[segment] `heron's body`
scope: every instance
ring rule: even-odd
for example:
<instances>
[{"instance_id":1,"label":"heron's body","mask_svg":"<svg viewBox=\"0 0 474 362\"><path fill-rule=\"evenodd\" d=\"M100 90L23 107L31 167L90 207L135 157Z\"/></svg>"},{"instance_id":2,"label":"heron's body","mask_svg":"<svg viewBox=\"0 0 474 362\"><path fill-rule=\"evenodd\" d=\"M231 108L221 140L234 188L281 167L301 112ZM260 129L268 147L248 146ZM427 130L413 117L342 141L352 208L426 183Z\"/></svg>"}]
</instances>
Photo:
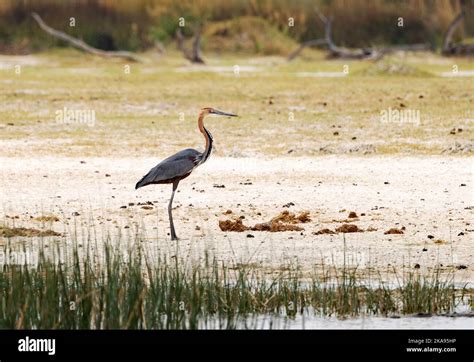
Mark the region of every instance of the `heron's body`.
<instances>
[{"instance_id":1,"label":"heron's body","mask_svg":"<svg viewBox=\"0 0 474 362\"><path fill-rule=\"evenodd\" d=\"M136 189L152 184L161 184L172 183L176 181L179 181L189 176L194 168L198 165L197 161L201 153L193 149L185 149L167 158L150 170L148 174L143 177L136 185Z\"/></svg>"},{"instance_id":2,"label":"heron's body","mask_svg":"<svg viewBox=\"0 0 474 362\"><path fill-rule=\"evenodd\" d=\"M209 108L203 108L199 115L198 122L198 128L203 134L206 142L204 151L200 152L194 149L189 148L181 151L165 159L152 169L136 184L135 189L152 184L173 184L173 189L168 208L172 240L177 240L172 217L172 203L174 195L180 181L189 176L196 167L207 161L212 151L213 138L209 131L204 126L203 121L206 114L214 114L232 116L237 115L222 112Z\"/></svg>"}]
</instances>

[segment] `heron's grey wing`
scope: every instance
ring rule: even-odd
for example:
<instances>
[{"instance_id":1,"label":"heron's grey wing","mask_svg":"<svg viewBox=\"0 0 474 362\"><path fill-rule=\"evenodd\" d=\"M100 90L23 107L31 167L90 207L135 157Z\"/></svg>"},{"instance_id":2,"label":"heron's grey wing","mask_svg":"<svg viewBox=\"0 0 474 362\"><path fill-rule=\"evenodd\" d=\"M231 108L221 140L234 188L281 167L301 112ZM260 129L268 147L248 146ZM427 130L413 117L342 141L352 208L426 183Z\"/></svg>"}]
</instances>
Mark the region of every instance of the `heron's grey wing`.
<instances>
[{"instance_id":1,"label":"heron's grey wing","mask_svg":"<svg viewBox=\"0 0 474 362\"><path fill-rule=\"evenodd\" d=\"M174 179L174 178L183 176L191 172L198 164L201 153L193 149L185 149L165 159L149 171L136 185L136 189L154 183L165 183L165 181Z\"/></svg>"}]
</instances>

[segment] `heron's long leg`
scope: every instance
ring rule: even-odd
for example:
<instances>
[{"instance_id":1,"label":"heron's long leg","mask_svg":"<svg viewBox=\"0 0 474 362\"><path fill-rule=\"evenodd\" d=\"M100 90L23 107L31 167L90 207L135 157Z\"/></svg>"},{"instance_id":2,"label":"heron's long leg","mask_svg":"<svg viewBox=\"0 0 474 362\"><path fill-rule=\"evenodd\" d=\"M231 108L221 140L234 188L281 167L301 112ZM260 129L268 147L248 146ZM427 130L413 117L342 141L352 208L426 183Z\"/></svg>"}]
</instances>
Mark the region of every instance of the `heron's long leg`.
<instances>
[{"instance_id":1,"label":"heron's long leg","mask_svg":"<svg viewBox=\"0 0 474 362\"><path fill-rule=\"evenodd\" d=\"M178 239L176 235L173 221L172 212L172 204L175 192L178 186L179 181L173 183L173 189L171 197L169 203L168 207L168 211L170 223L171 234L171 238L172 240L176 240Z\"/></svg>"}]
</instances>

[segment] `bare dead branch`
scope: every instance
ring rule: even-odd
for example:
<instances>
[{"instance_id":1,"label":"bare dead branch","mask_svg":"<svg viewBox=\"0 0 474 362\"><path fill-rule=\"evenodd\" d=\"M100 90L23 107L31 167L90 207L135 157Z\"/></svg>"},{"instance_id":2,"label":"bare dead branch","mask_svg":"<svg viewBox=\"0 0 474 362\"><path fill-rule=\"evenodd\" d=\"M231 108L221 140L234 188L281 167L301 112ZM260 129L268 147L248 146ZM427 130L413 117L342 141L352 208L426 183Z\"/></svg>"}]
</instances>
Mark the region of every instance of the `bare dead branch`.
<instances>
[{"instance_id":1,"label":"bare dead branch","mask_svg":"<svg viewBox=\"0 0 474 362\"><path fill-rule=\"evenodd\" d=\"M200 40L201 36L202 28L203 27L199 26L196 31L193 41L191 60L191 62L204 64L204 60L201 58L200 45Z\"/></svg>"},{"instance_id":2,"label":"bare dead branch","mask_svg":"<svg viewBox=\"0 0 474 362\"><path fill-rule=\"evenodd\" d=\"M50 35L54 37L62 40L70 44L75 47L92 54L105 57L118 57L122 58L136 62L142 62L143 60L134 54L130 52L126 51L107 51L95 48L89 45L83 41L79 39L73 37L61 31L56 30L47 25L37 13L32 13L31 15L38 24L40 28Z\"/></svg>"},{"instance_id":3,"label":"bare dead branch","mask_svg":"<svg viewBox=\"0 0 474 362\"><path fill-rule=\"evenodd\" d=\"M200 40L202 31L202 27L200 25L196 30L193 39L191 52L186 48L184 43L185 39L180 28L178 28L176 32L177 48L183 53L184 57L193 63L205 64L205 63L201 56L200 47Z\"/></svg>"},{"instance_id":4,"label":"bare dead branch","mask_svg":"<svg viewBox=\"0 0 474 362\"><path fill-rule=\"evenodd\" d=\"M182 52L185 53L184 41L184 37L182 33L181 28L177 27L179 28L176 31L176 37L177 45L177 49Z\"/></svg>"},{"instance_id":5,"label":"bare dead branch","mask_svg":"<svg viewBox=\"0 0 474 362\"><path fill-rule=\"evenodd\" d=\"M453 44L452 39L454 35L455 32L461 23L465 16L465 10L463 9L452 21L449 26L447 31L444 37L442 52L444 54L452 54L453 52Z\"/></svg>"},{"instance_id":6,"label":"bare dead branch","mask_svg":"<svg viewBox=\"0 0 474 362\"><path fill-rule=\"evenodd\" d=\"M432 47L428 44L416 44L387 47L379 49L375 48L368 48L350 49L337 46L332 39L332 29L333 19L324 15L318 8L313 8L316 14L323 24L325 33L324 38L307 41L303 43L286 58L290 61L297 57L302 52L305 47L310 46L325 45L328 49L329 53L329 57L345 59L373 59L377 60L390 53L398 51L421 51L432 50Z\"/></svg>"},{"instance_id":7,"label":"bare dead branch","mask_svg":"<svg viewBox=\"0 0 474 362\"><path fill-rule=\"evenodd\" d=\"M320 19L323 24L327 24L328 22L328 20L326 16L316 7L315 6L314 10L317 15Z\"/></svg>"}]
</instances>

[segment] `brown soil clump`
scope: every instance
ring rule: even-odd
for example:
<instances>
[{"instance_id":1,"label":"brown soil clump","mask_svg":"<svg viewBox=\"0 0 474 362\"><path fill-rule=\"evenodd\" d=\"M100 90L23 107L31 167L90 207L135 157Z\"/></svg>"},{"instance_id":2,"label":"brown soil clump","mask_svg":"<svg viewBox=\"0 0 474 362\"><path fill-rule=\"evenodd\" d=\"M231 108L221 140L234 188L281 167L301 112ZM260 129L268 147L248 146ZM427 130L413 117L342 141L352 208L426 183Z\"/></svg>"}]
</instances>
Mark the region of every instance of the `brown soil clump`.
<instances>
[{"instance_id":1,"label":"brown soil clump","mask_svg":"<svg viewBox=\"0 0 474 362\"><path fill-rule=\"evenodd\" d=\"M365 230L360 229L357 225L353 224L344 224L342 225L336 229L336 232L349 233L359 232L363 232Z\"/></svg>"},{"instance_id":2,"label":"brown soil clump","mask_svg":"<svg viewBox=\"0 0 474 362\"><path fill-rule=\"evenodd\" d=\"M46 216L44 215L42 216L41 216L34 218L35 221L44 222L58 222L59 220L59 218L53 215Z\"/></svg>"},{"instance_id":3,"label":"brown soil clump","mask_svg":"<svg viewBox=\"0 0 474 362\"><path fill-rule=\"evenodd\" d=\"M403 230L401 230L396 228L392 228L384 232L385 235L392 234L404 234Z\"/></svg>"},{"instance_id":4,"label":"brown soil clump","mask_svg":"<svg viewBox=\"0 0 474 362\"><path fill-rule=\"evenodd\" d=\"M303 228L296 225L290 224L286 224L279 222L271 221L269 222L256 224L255 226L250 229L253 231L266 231L273 232L294 231L301 231L305 230Z\"/></svg>"},{"instance_id":5,"label":"brown soil clump","mask_svg":"<svg viewBox=\"0 0 474 362\"><path fill-rule=\"evenodd\" d=\"M43 230L45 231L35 229L27 228L12 228L4 226L0 226L0 236L7 237L36 237L57 236L61 236L63 235L52 230Z\"/></svg>"},{"instance_id":6,"label":"brown soil clump","mask_svg":"<svg viewBox=\"0 0 474 362\"><path fill-rule=\"evenodd\" d=\"M219 221L219 226L222 231L226 231L241 232L248 230L249 230L249 227L245 226L242 221L242 219L238 219L236 220L223 220Z\"/></svg>"},{"instance_id":7,"label":"brown soil clump","mask_svg":"<svg viewBox=\"0 0 474 362\"><path fill-rule=\"evenodd\" d=\"M310 219L308 211L304 211L302 212L297 216L293 213L292 213L287 210L285 210L275 217L271 219L271 223L275 222L292 223L292 224L299 223L306 223L311 221L311 217Z\"/></svg>"},{"instance_id":8,"label":"brown soil clump","mask_svg":"<svg viewBox=\"0 0 474 362\"><path fill-rule=\"evenodd\" d=\"M223 220L219 221L219 226L222 231L229 231L242 232L247 230L258 231L280 232L289 231L303 231L305 229L294 224L305 223L311 221L308 211L301 212L298 216L286 210L285 210L268 222L260 223L255 224L253 227L249 227L243 224L242 219L245 218L241 216L238 220Z\"/></svg>"},{"instance_id":9,"label":"brown soil clump","mask_svg":"<svg viewBox=\"0 0 474 362\"><path fill-rule=\"evenodd\" d=\"M315 235L321 235L328 234L333 235L331 234L336 234L335 232L327 228L326 228L312 233Z\"/></svg>"}]
</instances>

